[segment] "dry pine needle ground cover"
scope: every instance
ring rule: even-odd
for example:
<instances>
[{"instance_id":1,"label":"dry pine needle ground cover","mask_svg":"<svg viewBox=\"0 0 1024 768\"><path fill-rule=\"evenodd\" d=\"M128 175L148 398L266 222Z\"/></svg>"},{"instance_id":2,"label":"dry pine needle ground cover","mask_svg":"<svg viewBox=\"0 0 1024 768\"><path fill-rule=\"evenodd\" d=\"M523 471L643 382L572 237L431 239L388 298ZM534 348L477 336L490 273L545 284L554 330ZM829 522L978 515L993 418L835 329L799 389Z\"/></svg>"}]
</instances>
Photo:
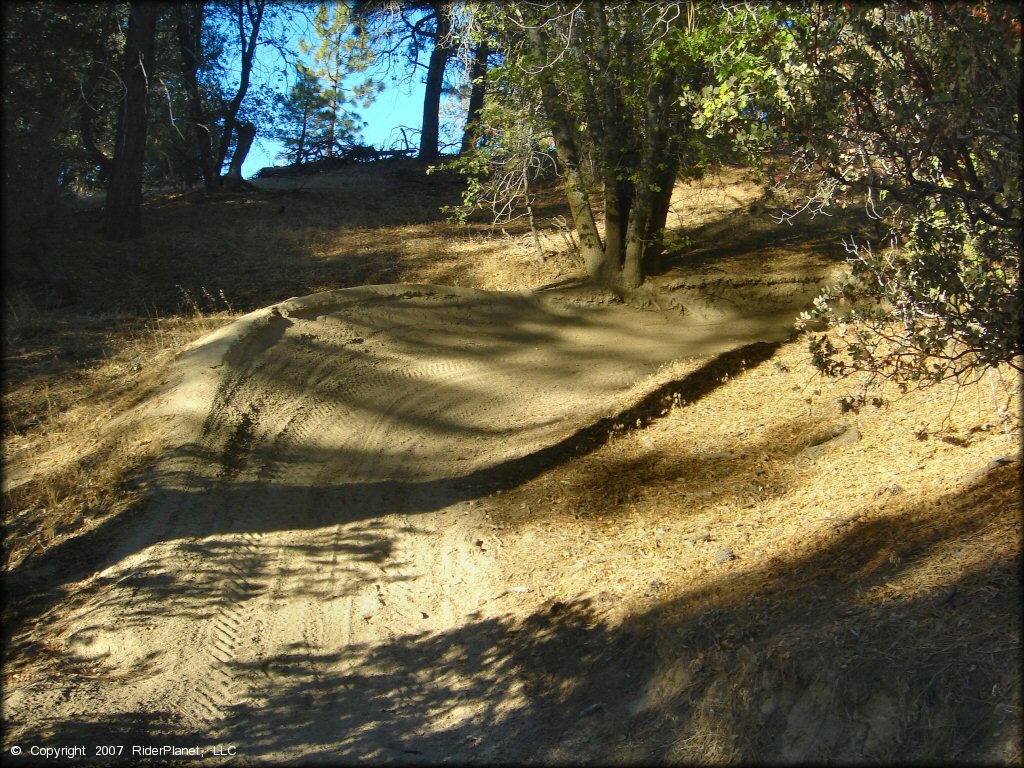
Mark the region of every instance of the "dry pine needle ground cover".
<instances>
[{"instance_id":1,"label":"dry pine needle ground cover","mask_svg":"<svg viewBox=\"0 0 1024 768\"><path fill-rule=\"evenodd\" d=\"M1005 370L968 389L943 386L906 394L882 388L883 404L845 413L838 404L857 384L821 379L810 367L803 338L716 362L684 359L660 372L663 398L627 409L610 435L530 479L477 501L490 523L476 545L502 569L508 589L481 602L478 618L499 635L509 669L531 662L531 685L579 712L578 729L564 737L564 760L705 761L776 759L946 759L1022 762L1020 679L1020 544L1019 381ZM98 239L98 211L85 208L46 239L80 290L78 305L50 310L32 269L13 247L5 263L4 352L4 565L8 571L29 568L39 553L128 509L138 500L132 481L160 450L160 434L139 432L122 415L147 395L177 350L243 312L290 296L367 283L424 282L503 290L534 288L573 278L576 265L553 221L566 213L555 190L540 202L547 261L539 266L522 224L492 237L482 221L463 228L442 221L436 208L459 200L457 179L425 173L416 163L385 163L323 176L263 181L259 195L172 194L147 203L143 239L113 246ZM854 219L806 222L802 227L776 228L764 213L763 188L735 171L715 180L678 187L670 220L684 244L657 279L652 303L662 312L693 311L692 296L746 281L771 295L806 288L840 270L838 242Z\"/></svg>"}]
</instances>

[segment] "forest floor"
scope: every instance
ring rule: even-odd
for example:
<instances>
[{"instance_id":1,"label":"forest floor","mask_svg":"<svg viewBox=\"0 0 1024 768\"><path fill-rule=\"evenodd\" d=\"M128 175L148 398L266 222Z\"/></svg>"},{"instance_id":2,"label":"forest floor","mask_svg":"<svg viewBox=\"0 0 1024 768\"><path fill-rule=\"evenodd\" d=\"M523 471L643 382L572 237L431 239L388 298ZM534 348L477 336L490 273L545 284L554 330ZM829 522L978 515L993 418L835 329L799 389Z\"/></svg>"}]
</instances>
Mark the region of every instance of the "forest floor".
<instances>
[{"instance_id":1,"label":"forest floor","mask_svg":"<svg viewBox=\"0 0 1024 768\"><path fill-rule=\"evenodd\" d=\"M89 763L139 762L131 747L221 748L223 762L605 763L953 760L1022 763L1020 383L1006 370L993 371L971 387L875 388L862 408L845 408L859 383L819 377L792 319L843 267L843 236L871 234L856 213L776 225L764 187L737 170L677 187L668 225L680 236L640 309L581 283L561 222L568 213L555 189L540 202L543 265L525 225L448 224L436 209L459 201L458 179L398 160L316 176L262 180L257 191L234 195L168 194L146 203L144 238L120 245L98 239L99 211L85 207L45 236L79 290L76 305L53 309L25 256L13 248L4 263L4 749L85 745ZM110 758L95 751L110 744L126 748Z\"/></svg>"}]
</instances>

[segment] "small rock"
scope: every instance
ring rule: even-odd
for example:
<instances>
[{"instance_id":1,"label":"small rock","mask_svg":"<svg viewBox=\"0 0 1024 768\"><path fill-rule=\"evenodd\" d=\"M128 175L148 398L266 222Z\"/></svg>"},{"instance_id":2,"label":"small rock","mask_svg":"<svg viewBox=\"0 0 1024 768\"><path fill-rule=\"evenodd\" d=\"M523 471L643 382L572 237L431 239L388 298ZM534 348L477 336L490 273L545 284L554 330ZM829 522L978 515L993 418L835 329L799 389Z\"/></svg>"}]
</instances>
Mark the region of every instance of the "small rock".
<instances>
[{"instance_id":1,"label":"small rock","mask_svg":"<svg viewBox=\"0 0 1024 768\"><path fill-rule=\"evenodd\" d=\"M855 513L850 515L842 517L836 516L832 524L837 529L856 522L862 517L862 513Z\"/></svg>"},{"instance_id":2,"label":"small rock","mask_svg":"<svg viewBox=\"0 0 1024 768\"><path fill-rule=\"evenodd\" d=\"M641 437L642 444L647 448L652 450L656 447L653 439L648 436Z\"/></svg>"},{"instance_id":3,"label":"small rock","mask_svg":"<svg viewBox=\"0 0 1024 768\"><path fill-rule=\"evenodd\" d=\"M715 559L716 563L724 563L735 559L736 557L734 553L728 548L723 547L716 550L715 555Z\"/></svg>"},{"instance_id":4,"label":"small rock","mask_svg":"<svg viewBox=\"0 0 1024 768\"><path fill-rule=\"evenodd\" d=\"M885 495L895 496L904 492L904 488L896 483L892 483L892 484L878 488L874 494L875 499Z\"/></svg>"},{"instance_id":5,"label":"small rock","mask_svg":"<svg viewBox=\"0 0 1024 768\"><path fill-rule=\"evenodd\" d=\"M842 424L832 430L830 438L806 447L797 454L797 458L814 462L823 456L829 448L848 445L861 440L861 434L857 428Z\"/></svg>"},{"instance_id":6,"label":"small rock","mask_svg":"<svg viewBox=\"0 0 1024 768\"><path fill-rule=\"evenodd\" d=\"M653 578L648 584L645 590L644 595L649 597L654 595L663 590L665 586L663 581L659 578Z\"/></svg>"},{"instance_id":7,"label":"small rock","mask_svg":"<svg viewBox=\"0 0 1024 768\"><path fill-rule=\"evenodd\" d=\"M828 445L832 447L853 444L861 439L861 433L854 427L847 427L834 437L828 441Z\"/></svg>"},{"instance_id":8,"label":"small rock","mask_svg":"<svg viewBox=\"0 0 1024 768\"><path fill-rule=\"evenodd\" d=\"M711 541L712 536L709 530L705 530L698 533L694 539L695 543L699 543Z\"/></svg>"},{"instance_id":9,"label":"small rock","mask_svg":"<svg viewBox=\"0 0 1024 768\"><path fill-rule=\"evenodd\" d=\"M607 706L601 702L597 702L586 707L580 712L580 716L584 716L583 717L592 715L605 708Z\"/></svg>"}]
</instances>

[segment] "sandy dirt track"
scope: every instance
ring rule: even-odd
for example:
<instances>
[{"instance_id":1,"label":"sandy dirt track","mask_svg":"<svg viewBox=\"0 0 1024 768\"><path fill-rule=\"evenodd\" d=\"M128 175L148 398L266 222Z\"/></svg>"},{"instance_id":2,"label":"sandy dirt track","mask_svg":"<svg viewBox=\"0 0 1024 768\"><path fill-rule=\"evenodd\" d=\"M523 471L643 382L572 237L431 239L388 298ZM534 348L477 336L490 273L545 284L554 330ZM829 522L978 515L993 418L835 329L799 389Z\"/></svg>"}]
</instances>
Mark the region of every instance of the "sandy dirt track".
<instances>
[{"instance_id":1,"label":"sandy dirt track","mask_svg":"<svg viewBox=\"0 0 1024 768\"><path fill-rule=\"evenodd\" d=\"M533 470L529 460L650 389L660 367L679 358L710 356L748 343L781 339L791 328L794 305L779 306L775 314L744 315L742 300L717 313L643 312L569 291L514 294L420 285L351 288L292 300L251 313L197 344L181 356L163 390L139 412L161 428L169 448L146 480L149 500L143 509L104 532L102 563L82 583L89 596L55 629L68 657L95 674L64 687L14 686L5 692L5 715L11 739L136 743L237 745L241 762L372 760L405 761L514 761L551 758L576 712L511 717L530 695L508 668L494 685L481 685L479 672L495 639L465 636L463 645L440 646L429 639L500 611L496 596L529 600L501 579L476 502ZM487 730L497 720L519 726Z\"/></svg>"}]
</instances>

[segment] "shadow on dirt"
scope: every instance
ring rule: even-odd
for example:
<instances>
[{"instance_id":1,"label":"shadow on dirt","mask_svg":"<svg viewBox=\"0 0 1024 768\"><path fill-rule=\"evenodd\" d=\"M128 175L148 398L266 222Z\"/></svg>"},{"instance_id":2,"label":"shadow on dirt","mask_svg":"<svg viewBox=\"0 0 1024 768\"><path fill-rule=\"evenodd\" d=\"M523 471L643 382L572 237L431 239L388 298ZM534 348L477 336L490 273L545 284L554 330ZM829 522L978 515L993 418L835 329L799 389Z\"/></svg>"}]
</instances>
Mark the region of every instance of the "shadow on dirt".
<instances>
[{"instance_id":1,"label":"shadow on dirt","mask_svg":"<svg viewBox=\"0 0 1024 768\"><path fill-rule=\"evenodd\" d=\"M238 478L240 467L202 485L186 483L187 478L155 475L151 480L164 503L161 508L183 510L177 515L189 520L191 537L317 528L359 521L371 527L378 516L395 512L411 514L433 511L517 486L570 458L590 453L624 430L644 427L663 417L675 399L683 398L689 403L696 402L739 373L770 359L781 343L757 342L719 355L682 378L665 383L622 412L598 420L537 451L458 476L421 481L384 479L350 484L310 487L267 483L271 456L253 478ZM60 543L22 564L7 577L9 626L26 623L67 599L66 586L97 573L131 555L164 540L173 521L159 518L145 504L106 522L94 530ZM196 444L183 448L178 458L195 460L192 465L234 467L232 463ZM302 460L321 466L330 462L353 463L362 457L333 450L328 452L305 446ZM254 503L278 511L277 516L259 515L260 528L253 528L254 517L247 513ZM341 543L358 557L369 546L366 542ZM246 458L249 464L259 464L259 450ZM242 438L233 435L226 443L228 448ZM130 542L128 550L114 542Z\"/></svg>"},{"instance_id":2,"label":"shadow on dirt","mask_svg":"<svg viewBox=\"0 0 1024 768\"><path fill-rule=\"evenodd\" d=\"M828 217L802 217L794 224L778 225L764 214L729 215L696 227L682 229L680 233L694 244L690 247L664 259L665 267L679 266L700 267L719 265L730 258L741 257L769 250L809 250L835 261L844 261L848 255L842 245L842 240L852 235L866 236L875 233L862 212L849 209ZM737 231L743 231L747 236L737 237Z\"/></svg>"},{"instance_id":3,"label":"shadow on dirt","mask_svg":"<svg viewBox=\"0 0 1024 768\"><path fill-rule=\"evenodd\" d=\"M661 602L615 626L591 599L551 603L527 618L467 616L464 626L437 635L410 632L376 648L349 646L321 659L298 647L275 658L273 680L254 669L236 671L262 683L258 709L238 705L206 732L183 732L160 714L45 722L24 735L33 743L120 741L139 744L235 744L246 758L270 754L297 760L485 763L518 762L662 764L669 761L840 761L1009 760L1020 743L1019 629L999 617L1019 614L1021 597L1019 565L1011 558L957 565L946 582L893 600L881 597L881 589L944 557L955 541L971 537L1010 514L996 503L993 492L1014 482L1013 467L1004 467L938 501L958 511L938 524L931 505L908 507L850 528L775 563L770 571L740 571ZM344 662L345 673L318 674L319 662Z\"/></svg>"}]
</instances>

